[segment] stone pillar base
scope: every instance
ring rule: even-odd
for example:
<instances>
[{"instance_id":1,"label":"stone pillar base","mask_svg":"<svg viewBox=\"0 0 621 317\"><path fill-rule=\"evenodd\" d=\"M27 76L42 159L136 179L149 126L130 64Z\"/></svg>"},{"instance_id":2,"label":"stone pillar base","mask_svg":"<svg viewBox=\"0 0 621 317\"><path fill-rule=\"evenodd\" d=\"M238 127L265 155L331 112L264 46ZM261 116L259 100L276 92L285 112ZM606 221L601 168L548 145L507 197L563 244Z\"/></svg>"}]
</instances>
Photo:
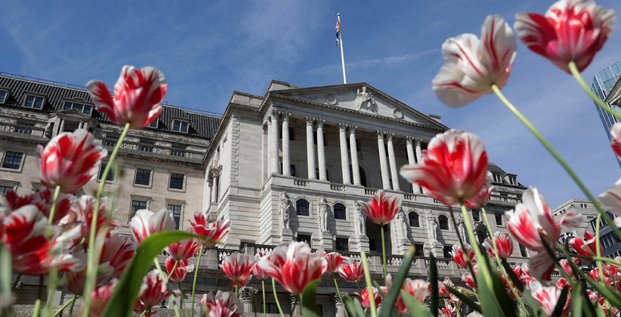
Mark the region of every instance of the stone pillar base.
<instances>
[{"instance_id":1,"label":"stone pillar base","mask_svg":"<svg viewBox=\"0 0 621 317\"><path fill-rule=\"evenodd\" d=\"M292 241L293 239L293 234L291 229L287 228L283 230L280 238L280 242L283 243L287 243Z\"/></svg>"},{"instance_id":2,"label":"stone pillar base","mask_svg":"<svg viewBox=\"0 0 621 317\"><path fill-rule=\"evenodd\" d=\"M403 255L407 253L407 252L412 246L412 244L410 240L408 239L400 239L400 242L398 246L398 250L399 254Z\"/></svg>"},{"instance_id":3,"label":"stone pillar base","mask_svg":"<svg viewBox=\"0 0 621 317\"><path fill-rule=\"evenodd\" d=\"M431 244L427 243L425 243L424 248L425 256L428 256L430 253L434 255L434 257L439 258L443 258L444 256L442 245L442 244L437 241Z\"/></svg>"},{"instance_id":4,"label":"stone pillar base","mask_svg":"<svg viewBox=\"0 0 621 317\"><path fill-rule=\"evenodd\" d=\"M319 238L319 242L318 249L330 250L334 249L333 244L332 235L328 231L324 231L320 234Z\"/></svg>"},{"instance_id":5,"label":"stone pillar base","mask_svg":"<svg viewBox=\"0 0 621 317\"><path fill-rule=\"evenodd\" d=\"M350 243L351 247L350 249L355 252L366 251L364 252L369 253L370 251L369 245L369 241L368 237L364 235L359 235L361 236L353 237L351 242Z\"/></svg>"}]
</instances>

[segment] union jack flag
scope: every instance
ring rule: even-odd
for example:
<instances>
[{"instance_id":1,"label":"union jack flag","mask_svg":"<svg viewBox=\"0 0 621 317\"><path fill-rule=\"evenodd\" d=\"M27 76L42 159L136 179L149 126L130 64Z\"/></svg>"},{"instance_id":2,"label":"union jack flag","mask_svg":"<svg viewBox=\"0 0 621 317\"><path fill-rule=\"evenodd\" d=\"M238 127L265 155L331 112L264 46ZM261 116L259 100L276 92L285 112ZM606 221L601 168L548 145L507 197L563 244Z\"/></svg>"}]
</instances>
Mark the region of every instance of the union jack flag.
<instances>
[{"instance_id":1,"label":"union jack flag","mask_svg":"<svg viewBox=\"0 0 621 317\"><path fill-rule=\"evenodd\" d=\"M339 41L340 36L340 32L341 24L339 19L337 18L335 29L336 29L336 44L338 47L340 40Z\"/></svg>"}]
</instances>

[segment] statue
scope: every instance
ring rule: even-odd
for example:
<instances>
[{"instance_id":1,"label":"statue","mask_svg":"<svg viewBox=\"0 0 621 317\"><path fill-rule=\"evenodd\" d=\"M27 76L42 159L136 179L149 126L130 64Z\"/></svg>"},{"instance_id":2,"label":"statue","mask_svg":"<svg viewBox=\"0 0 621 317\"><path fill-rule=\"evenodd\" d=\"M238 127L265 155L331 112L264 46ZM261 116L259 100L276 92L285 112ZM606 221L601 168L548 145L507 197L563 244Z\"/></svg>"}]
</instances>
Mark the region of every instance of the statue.
<instances>
[{"instance_id":1,"label":"statue","mask_svg":"<svg viewBox=\"0 0 621 317\"><path fill-rule=\"evenodd\" d=\"M282 230L289 229L290 223L290 216L293 209L294 208L286 192L282 192L280 195L280 200L279 213L281 221L281 226Z\"/></svg>"},{"instance_id":2,"label":"statue","mask_svg":"<svg viewBox=\"0 0 621 317\"><path fill-rule=\"evenodd\" d=\"M459 216L457 221L458 223L458 234L461 236L462 240L462 241L467 242L467 238L464 220L463 217Z\"/></svg>"},{"instance_id":3,"label":"statue","mask_svg":"<svg viewBox=\"0 0 621 317\"><path fill-rule=\"evenodd\" d=\"M361 206L359 202L355 201L353 203L354 210L355 230L357 236L366 236L366 221L365 216L361 210Z\"/></svg>"},{"instance_id":4,"label":"statue","mask_svg":"<svg viewBox=\"0 0 621 317\"><path fill-rule=\"evenodd\" d=\"M319 230L323 232L327 232L328 230L328 224L327 224L329 209L330 208L325 198L325 196L321 196L319 200L318 206Z\"/></svg>"},{"instance_id":5,"label":"statue","mask_svg":"<svg viewBox=\"0 0 621 317\"><path fill-rule=\"evenodd\" d=\"M357 95L355 99L355 102L358 107L357 111L358 110L362 110L363 109L376 113L378 112L377 105L376 101L371 93L367 92L367 87L362 85L362 89L357 89Z\"/></svg>"},{"instance_id":6,"label":"statue","mask_svg":"<svg viewBox=\"0 0 621 317\"><path fill-rule=\"evenodd\" d=\"M431 245L438 243L437 236L437 232L438 222L434 214L428 213L427 215L427 219L428 239Z\"/></svg>"},{"instance_id":7,"label":"statue","mask_svg":"<svg viewBox=\"0 0 621 317\"><path fill-rule=\"evenodd\" d=\"M397 219L398 229L403 235L403 239L411 242L410 237L409 226L407 218L405 212L401 209L400 209L397 215Z\"/></svg>"}]
</instances>

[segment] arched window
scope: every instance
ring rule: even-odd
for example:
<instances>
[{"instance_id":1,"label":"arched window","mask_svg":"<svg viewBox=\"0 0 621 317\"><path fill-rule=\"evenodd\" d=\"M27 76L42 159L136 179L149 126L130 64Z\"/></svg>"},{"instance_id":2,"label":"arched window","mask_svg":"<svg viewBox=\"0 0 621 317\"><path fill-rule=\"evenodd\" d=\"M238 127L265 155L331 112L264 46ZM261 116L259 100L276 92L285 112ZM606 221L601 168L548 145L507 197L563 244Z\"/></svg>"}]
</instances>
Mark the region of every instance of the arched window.
<instances>
[{"instance_id":1,"label":"arched window","mask_svg":"<svg viewBox=\"0 0 621 317\"><path fill-rule=\"evenodd\" d=\"M346 220L346 206L340 203L336 203L333 208L334 216L335 219Z\"/></svg>"},{"instance_id":2,"label":"arched window","mask_svg":"<svg viewBox=\"0 0 621 317\"><path fill-rule=\"evenodd\" d=\"M309 216L309 203L308 201L304 199L301 199L296 202L296 214L298 215Z\"/></svg>"},{"instance_id":3,"label":"arched window","mask_svg":"<svg viewBox=\"0 0 621 317\"><path fill-rule=\"evenodd\" d=\"M446 216L442 215L441 214L438 218L439 224L440 229L443 230L449 230L448 218Z\"/></svg>"},{"instance_id":4,"label":"arched window","mask_svg":"<svg viewBox=\"0 0 621 317\"><path fill-rule=\"evenodd\" d=\"M419 215L415 212L410 212L408 215L409 221L409 225L413 227L420 227L419 219Z\"/></svg>"}]
</instances>

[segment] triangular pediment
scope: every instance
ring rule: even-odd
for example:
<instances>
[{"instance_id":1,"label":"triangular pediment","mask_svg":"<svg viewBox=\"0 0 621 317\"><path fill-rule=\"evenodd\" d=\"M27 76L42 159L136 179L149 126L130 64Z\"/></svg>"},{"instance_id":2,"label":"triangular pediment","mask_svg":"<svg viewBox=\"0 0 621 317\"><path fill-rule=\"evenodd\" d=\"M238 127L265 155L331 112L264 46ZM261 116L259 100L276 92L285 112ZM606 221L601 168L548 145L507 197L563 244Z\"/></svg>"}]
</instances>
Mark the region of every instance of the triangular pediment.
<instances>
[{"instance_id":1,"label":"triangular pediment","mask_svg":"<svg viewBox=\"0 0 621 317\"><path fill-rule=\"evenodd\" d=\"M348 84L331 86L300 88L283 89L273 93L290 98L317 104L347 109L365 114L388 118L416 124L423 124L445 129L446 127L430 116L422 113L375 88L366 83L357 83L355 84Z\"/></svg>"}]
</instances>

